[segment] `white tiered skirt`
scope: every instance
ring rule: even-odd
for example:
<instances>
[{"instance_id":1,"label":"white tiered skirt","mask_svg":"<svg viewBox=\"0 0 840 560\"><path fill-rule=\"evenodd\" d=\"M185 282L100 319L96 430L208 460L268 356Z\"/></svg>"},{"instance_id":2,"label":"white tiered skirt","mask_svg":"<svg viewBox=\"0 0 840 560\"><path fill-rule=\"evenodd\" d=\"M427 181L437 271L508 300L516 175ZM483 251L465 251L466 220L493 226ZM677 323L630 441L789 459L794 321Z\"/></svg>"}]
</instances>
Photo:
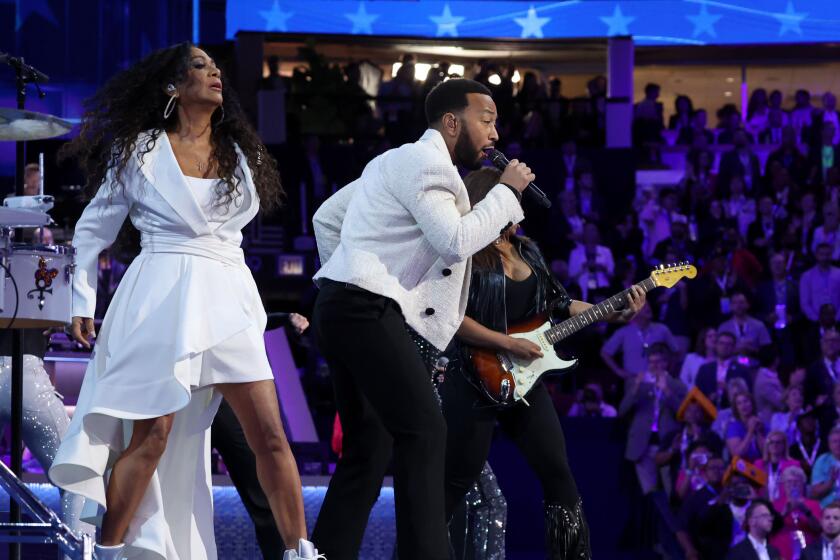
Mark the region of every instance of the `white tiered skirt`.
<instances>
[{"instance_id":1,"label":"white tiered skirt","mask_svg":"<svg viewBox=\"0 0 840 560\"><path fill-rule=\"evenodd\" d=\"M215 560L209 430L221 397L211 386L218 383L236 383L273 379L262 338L267 319L253 277L244 262L232 263L188 254L142 252L129 267L116 292L104 320L83 383L76 411L49 474L56 485L86 497L84 517L98 523L106 507L106 480L112 464L130 442L132 421L176 413L166 449L125 537L126 557L148 560Z\"/></svg>"}]
</instances>

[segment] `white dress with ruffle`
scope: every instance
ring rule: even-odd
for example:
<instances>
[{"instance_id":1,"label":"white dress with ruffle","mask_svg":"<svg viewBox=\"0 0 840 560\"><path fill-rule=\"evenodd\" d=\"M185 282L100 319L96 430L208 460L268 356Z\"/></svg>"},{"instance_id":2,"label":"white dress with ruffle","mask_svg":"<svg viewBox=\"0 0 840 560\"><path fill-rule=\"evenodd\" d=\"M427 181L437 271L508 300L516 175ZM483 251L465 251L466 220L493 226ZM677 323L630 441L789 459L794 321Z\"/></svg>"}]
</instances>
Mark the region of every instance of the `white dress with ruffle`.
<instances>
[{"instance_id":1,"label":"white dress with ruffle","mask_svg":"<svg viewBox=\"0 0 840 560\"><path fill-rule=\"evenodd\" d=\"M107 507L105 490L110 467L130 440L132 421L176 413L166 449L125 537L126 557L148 560L215 560L209 429L221 398L212 385L273 379L262 338L267 319L254 280L243 258L241 229L257 215L259 202L247 160L238 148L239 193L226 209L213 203L212 183L183 176L165 132L159 135L151 151L142 156L134 154L123 175L124 186L110 187L111 175L85 210L76 227L73 243L77 250L77 267L73 287L73 316L92 317L95 306L98 254L112 243L127 216L141 233L142 251L127 270L105 315L84 380L75 413L49 473L56 485L86 497L86 515L96 521ZM137 146L146 146L146 133L138 139Z\"/></svg>"}]
</instances>

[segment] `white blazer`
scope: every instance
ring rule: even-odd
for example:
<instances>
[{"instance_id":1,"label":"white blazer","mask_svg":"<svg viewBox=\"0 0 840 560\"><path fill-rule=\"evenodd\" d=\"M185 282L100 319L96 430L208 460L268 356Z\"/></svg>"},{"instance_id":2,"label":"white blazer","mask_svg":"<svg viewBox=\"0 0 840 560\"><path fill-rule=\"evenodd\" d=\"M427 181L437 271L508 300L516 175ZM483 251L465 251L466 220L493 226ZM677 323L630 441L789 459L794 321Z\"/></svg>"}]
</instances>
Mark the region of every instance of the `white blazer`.
<instances>
[{"instance_id":1,"label":"white blazer","mask_svg":"<svg viewBox=\"0 0 840 560\"><path fill-rule=\"evenodd\" d=\"M516 196L504 185L495 186L483 200L471 209L467 191L440 133L430 128L418 141L388 151L369 162L361 176L326 200L312 218L322 267L314 277L350 283L392 299L399 304L407 323L437 348L445 349L462 322L469 289L470 257L496 239L507 225L521 221L524 215Z\"/></svg>"},{"instance_id":2,"label":"white blazer","mask_svg":"<svg viewBox=\"0 0 840 560\"><path fill-rule=\"evenodd\" d=\"M259 201L247 161L240 149L235 147L241 163L236 172L240 179L241 196L233 206L230 218L214 229L197 202L181 172L165 133L161 133L151 151L141 156L135 150L122 176L125 187L104 188L113 184L113 173L109 172L104 185L90 202L76 225L72 246L77 249L75 274L73 282L73 316L92 317L95 310L99 253L113 243L126 217L130 217L132 223L141 233L143 249L149 252L196 252L214 259L225 258L232 263L244 263L240 246L243 238L241 231L259 212ZM148 138L148 133L142 133L137 140L137 146L143 146Z\"/></svg>"}]
</instances>

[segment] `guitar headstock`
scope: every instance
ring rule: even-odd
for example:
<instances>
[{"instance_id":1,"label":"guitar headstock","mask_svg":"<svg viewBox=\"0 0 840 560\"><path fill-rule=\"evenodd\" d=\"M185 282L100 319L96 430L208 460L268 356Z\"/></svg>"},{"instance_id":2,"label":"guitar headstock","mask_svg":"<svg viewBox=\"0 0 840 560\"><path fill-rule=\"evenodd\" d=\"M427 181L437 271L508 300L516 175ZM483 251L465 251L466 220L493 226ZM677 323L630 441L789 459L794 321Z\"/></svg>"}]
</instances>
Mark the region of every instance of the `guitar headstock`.
<instances>
[{"instance_id":1,"label":"guitar headstock","mask_svg":"<svg viewBox=\"0 0 840 560\"><path fill-rule=\"evenodd\" d=\"M656 287L663 287L670 288L677 284L681 279L686 278L692 279L696 277L697 271L695 267L686 261L665 265L661 265L653 270L650 277Z\"/></svg>"}]
</instances>

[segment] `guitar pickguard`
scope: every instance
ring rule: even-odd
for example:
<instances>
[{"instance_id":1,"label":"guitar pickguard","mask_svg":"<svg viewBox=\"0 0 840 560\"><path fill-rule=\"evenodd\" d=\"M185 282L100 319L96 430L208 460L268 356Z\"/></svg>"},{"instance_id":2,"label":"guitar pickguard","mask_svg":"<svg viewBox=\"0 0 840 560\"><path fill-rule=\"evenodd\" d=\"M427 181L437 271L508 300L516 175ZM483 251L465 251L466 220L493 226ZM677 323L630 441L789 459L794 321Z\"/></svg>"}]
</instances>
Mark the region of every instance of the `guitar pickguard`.
<instances>
[{"instance_id":1,"label":"guitar pickguard","mask_svg":"<svg viewBox=\"0 0 840 560\"><path fill-rule=\"evenodd\" d=\"M577 366L577 359L566 360L558 356L553 347L542 334L552 326L547 322L537 329L524 333L511 334L512 337L526 339L537 345L542 349L543 357L531 361L518 358L508 354L504 355L512 365L510 372L514 380L513 394L512 395L515 402L522 400L527 403L525 397L539 380L548 372L556 370L565 370Z\"/></svg>"}]
</instances>

